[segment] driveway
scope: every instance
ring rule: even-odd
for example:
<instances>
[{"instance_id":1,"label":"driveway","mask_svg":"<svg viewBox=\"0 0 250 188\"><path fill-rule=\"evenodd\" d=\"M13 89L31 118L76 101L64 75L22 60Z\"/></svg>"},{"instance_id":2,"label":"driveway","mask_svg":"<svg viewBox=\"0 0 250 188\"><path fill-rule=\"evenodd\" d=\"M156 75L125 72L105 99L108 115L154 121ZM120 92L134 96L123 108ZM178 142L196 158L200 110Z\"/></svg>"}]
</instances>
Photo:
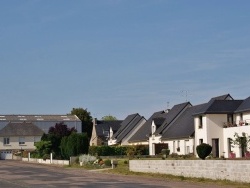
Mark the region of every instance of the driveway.
<instances>
[{"instance_id":1,"label":"driveway","mask_svg":"<svg viewBox=\"0 0 250 188\"><path fill-rule=\"evenodd\" d=\"M76 169L59 167L43 165L27 163L19 161L13 161L1 160L0 163L0 188L8 187L6 188L29 187L33 187L38 188L43 187L77 187L100 188L98 187L107 188L148 188L152 187L179 188L206 188L211 187L215 188L221 186L209 185L202 183L194 183L178 181L171 181L163 180L152 178L148 178L132 176L128 176L108 174L103 173L94 171L95 172L81 169Z\"/></svg>"}]
</instances>

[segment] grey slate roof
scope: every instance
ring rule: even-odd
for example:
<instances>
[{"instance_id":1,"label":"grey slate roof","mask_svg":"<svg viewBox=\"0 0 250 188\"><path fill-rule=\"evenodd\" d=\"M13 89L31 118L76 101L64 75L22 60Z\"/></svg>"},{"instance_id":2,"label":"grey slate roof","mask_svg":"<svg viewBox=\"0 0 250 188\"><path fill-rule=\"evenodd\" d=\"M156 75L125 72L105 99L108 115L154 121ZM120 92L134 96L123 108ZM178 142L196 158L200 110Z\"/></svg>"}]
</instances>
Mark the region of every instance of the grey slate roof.
<instances>
[{"instance_id":1,"label":"grey slate roof","mask_svg":"<svg viewBox=\"0 0 250 188\"><path fill-rule=\"evenodd\" d=\"M229 94L225 94L223 95L211 98L210 101L215 100L233 100L232 96Z\"/></svg>"},{"instance_id":2,"label":"grey slate roof","mask_svg":"<svg viewBox=\"0 0 250 188\"><path fill-rule=\"evenodd\" d=\"M194 133L194 119L192 115L196 112L201 110L207 104L203 104L199 105L193 106L187 108L178 118L171 126L164 130L164 131L162 134L162 140L167 139L186 138L193 135Z\"/></svg>"},{"instance_id":3,"label":"grey slate roof","mask_svg":"<svg viewBox=\"0 0 250 188\"><path fill-rule=\"evenodd\" d=\"M132 114L128 116L127 117L121 124L121 126L118 131L114 134L112 138L117 140L116 141L117 143L121 142L124 137L129 134L130 131L143 119L145 118L141 116L137 113L136 114Z\"/></svg>"},{"instance_id":4,"label":"grey slate roof","mask_svg":"<svg viewBox=\"0 0 250 188\"><path fill-rule=\"evenodd\" d=\"M109 133L110 127L111 127L114 133L120 128L122 122L121 120L109 121L101 121L97 120L95 127L96 129L96 133L98 137L102 137L106 136L104 134L105 131L108 131Z\"/></svg>"},{"instance_id":5,"label":"grey slate roof","mask_svg":"<svg viewBox=\"0 0 250 188\"><path fill-rule=\"evenodd\" d=\"M154 134L161 134L172 121L176 119L175 118L187 107L192 105L191 104L190 102L187 102L179 104L173 106L173 107L166 115L166 116L165 120L160 128L156 130Z\"/></svg>"},{"instance_id":6,"label":"grey slate roof","mask_svg":"<svg viewBox=\"0 0 250 188\"><path fill-rule=\"evenodd\" d=\"M235 113L238 113L246 111L250 111L250 97L249 97L245 99L241 104L235 111Z\"/></svg>"},{"instance_id":7,"label":"grey slate roof","mask_svg":"<svg viewBox=\"0 0 250 188\"><path fill-rule=\"evenodd\" d=\"M41 136L45 133L42 130L35 125L31 123L23 122L21 123L11 123L7 124L4 128L0 130L0 136L4 137L5 136Z\"/></svg>"},{"instance_id":8,"label":"grey slate roof","mask_svg":"<svg viewBox=\"0 0 250 188\"><path fill-rule=\"evenodd\" d=\"M82 121L75 115L25 115L21 114L15 115L1 115L0 113L0 121L20 122L27 121L27 122L42 121L56 121L60 122L75 121Z\"/></svg>"},{"instance_id":9,"label":"grey slate roof","mask_svg":"<svg viewBox=\"0 0 250 188\"><path fill-rule=\"evenodd\" d=\"M173 121L178 115L187 105L192 105L188 102L187 102L185 103L184 103L176 105L171 109L167 112L163 111L155 112L142 126L137 132L134 136L133 135L129 141L130 142L143 141L147 141L149 136L151 135L151 128L152 122L153 120L157 120L157 125L159 122L158 123L159 118L161 122L162 123L159 129L157 129L155 133L159 134L161 131L165 129L167 125ZM164 122L163 120L164 118ZM163 126L164 125L166 126Z\"/></svg>"},{"instance_id":10,"label":"grey slate roof","mask_svg":"<svg viewBox=\"0 0 250 188\"><path fill-rule=\"evenodd\" d=\"M163 111L158 111L160 112L155 112L142 126L130 139L129 142L142 141L147 141L149 136L151 133L151 127L152 121L154 118L161 117L165 117L163 116L167 114Z\"/></svg>"},{"instance_id":11,"label":"grey slate roof","mask_svg":"<svg viewBox=\"0 0 250 188\"><path fill-rule=\"evenodd\" d=\"M240 106L243 101L244 100L212 100L214 101L210 101L204 105L203 109L200 109L200 111L196 111L193 115L208 114L223 114L234 113L235 110Z\"/></svg>"}]
</instances>

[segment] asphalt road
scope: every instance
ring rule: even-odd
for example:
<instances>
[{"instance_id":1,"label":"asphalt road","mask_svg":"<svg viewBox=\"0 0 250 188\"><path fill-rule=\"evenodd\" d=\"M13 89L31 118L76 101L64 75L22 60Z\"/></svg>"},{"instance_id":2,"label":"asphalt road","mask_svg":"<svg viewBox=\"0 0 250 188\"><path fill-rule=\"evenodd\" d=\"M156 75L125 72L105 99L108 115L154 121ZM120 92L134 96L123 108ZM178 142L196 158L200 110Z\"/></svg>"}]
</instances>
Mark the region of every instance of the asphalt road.
<instances>
[{"instance_id":1,"label":"asphalt road","mask_svg":"<svg viewBox=\"0 0 250 188\"><path fill-rule=\"evenodd\" d=\"M65 168L52 166L43 165L27 163L19 161L14 161L0 160L0 187L3 188L8 187L6 188L30 187L41 188L50 187L71 187L106 188L151 188L149 187L180 188L184 187L187 188L196 188L219 187L221 186L209 185L202 183L194 183L178 181L171 181L163 180L152 178L146 178L142 177L117 175L103 173L99 172L80 169Z\"/></svg>"}]
</instances>

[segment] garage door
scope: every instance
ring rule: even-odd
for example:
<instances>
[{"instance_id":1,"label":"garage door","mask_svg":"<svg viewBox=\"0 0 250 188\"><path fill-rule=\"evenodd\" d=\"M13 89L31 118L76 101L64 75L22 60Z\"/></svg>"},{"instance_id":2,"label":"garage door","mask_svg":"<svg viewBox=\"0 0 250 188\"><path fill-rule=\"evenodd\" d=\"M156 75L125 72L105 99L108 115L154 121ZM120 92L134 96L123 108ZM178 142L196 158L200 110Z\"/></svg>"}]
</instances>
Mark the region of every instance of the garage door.
<instances>
[{"instance_id":1,"label":"garage door","mask_svg":"<svg viewBox=\"0 0 250 188\"><path fill-rule=\"evenodd\" d=\"M12 152L10 151L1 151L1 159L5 159L3 160L8 159L12 159Z\"/></svg>"}]
</instances>

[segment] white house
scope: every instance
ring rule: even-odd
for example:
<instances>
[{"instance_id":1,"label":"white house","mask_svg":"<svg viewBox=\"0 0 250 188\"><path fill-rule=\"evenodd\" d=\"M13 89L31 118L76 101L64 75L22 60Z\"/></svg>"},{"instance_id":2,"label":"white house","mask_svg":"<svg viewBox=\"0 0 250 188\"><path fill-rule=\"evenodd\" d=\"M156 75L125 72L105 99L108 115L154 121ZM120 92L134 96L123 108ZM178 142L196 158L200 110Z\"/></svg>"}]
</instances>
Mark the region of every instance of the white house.
<instances>
[{"instance_id":1,"label":"white house","mask_svg":"<svg viewBox=\"0 0 250 188\"><path fill-rule=\"evenodd\" d=\"M211 145L213 149L212 150L213 157L222 157L222 156L227 158L232 157L244 157L246 154L246 148L243 149L237 146L234 146L230 140L234 139L235 132L241 136L243 132L248 136L250 133L250 126L246 126L250 120L250 98L243 100L232 100L231 96L223 100L214 99L205 104L204 108L194 114L195 138L195 146L196 146L202 143L207 143Z\"/></svg>"},{"instance_id":2,"label":"white house","mask_svg":"<svg viewBox=\"0 0 250 188\"><path fill-rule=\"evenodd\" d=\"M45 133L39 128L32 123L22 122L14 123L10 122L12 123L7 124L4 128L0 130L0 147L1 159L12 159L13 152L20 152L24 150L30 151L35 150L35 146L34 143L40 141L42 136Z\"/></svg>"}]
</instances>

